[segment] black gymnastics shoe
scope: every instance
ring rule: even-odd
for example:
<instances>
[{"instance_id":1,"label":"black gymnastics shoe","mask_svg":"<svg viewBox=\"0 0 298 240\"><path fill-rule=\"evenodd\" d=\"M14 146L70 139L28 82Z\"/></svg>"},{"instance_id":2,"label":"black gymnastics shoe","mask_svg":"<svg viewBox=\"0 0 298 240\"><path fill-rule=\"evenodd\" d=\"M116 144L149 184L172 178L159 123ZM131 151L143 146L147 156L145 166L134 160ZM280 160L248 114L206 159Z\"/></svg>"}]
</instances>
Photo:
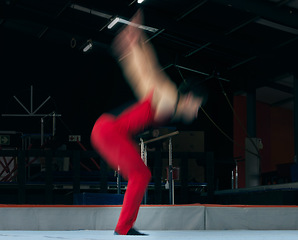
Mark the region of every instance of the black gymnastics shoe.
<instances>
[{"instance_id":1,"label":"black gymnastics shoe","mask_svg":"<svg viewBox=\"0 0 298 240\"><path fill-rule=\"evenodd\" d=\"M133 228L131 228L127 233L126 235L135 235L148 236L148 234L145 234L138 231ZM114 234L115 235L121 235L115 231Z\"/></svg>"}]
</instances>

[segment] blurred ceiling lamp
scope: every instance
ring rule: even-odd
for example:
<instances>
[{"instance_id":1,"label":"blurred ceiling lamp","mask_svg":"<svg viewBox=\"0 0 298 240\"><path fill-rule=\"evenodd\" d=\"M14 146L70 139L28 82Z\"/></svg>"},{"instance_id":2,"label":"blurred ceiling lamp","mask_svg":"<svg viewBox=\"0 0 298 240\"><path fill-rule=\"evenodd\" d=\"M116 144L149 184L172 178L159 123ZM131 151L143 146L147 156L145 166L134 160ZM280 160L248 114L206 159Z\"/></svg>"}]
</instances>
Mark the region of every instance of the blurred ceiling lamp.
<instances>
[{"instance_id":1,"label":"blurred ceiling lamp","mask_svg":"<svg viewBox=\"0 0 298 240\"><path fill-rule=\"evenodd\" d=\"M92 49L93 45L93 43L91 39L87 40L87 42L85 44L85 46L83 46L83 52L87 52Z\"/></svg>"},{"instance_id":2,"label":"blurred ceiling lamp","mask_svg":"<svg viewBox=\"0 0 298 240\"><path fill-rule=\"evenodd\" d=\"M140 4L144 2L144 0L137 0L137 3Z\"/></svg>"},{"instance_id":3,"label":"blurred ceiling lamp","mask_svg":"<svg viewBox=\"0 0 298 240\"><path fill-rule=\"evenodd\" d=\"M121 18L117 17L115 18L111 21L107 27L109 29L110 29L118 23L120 19Z\"/></svg>"},{"instance_id":4,"label":"blurred ceiling lamp","mask_svg":"<svg viewBox=\"0 0 298 240\"><path fill-rule=\"evenodd\" d=\"M156 28L151 27L140 24L137 24L124 19L122 18L116 17L108 24L107 28L110 29L114 27L117 23L120 23L133 26L134 27L142 29L147 31L152 32L154 33L158 31L158 29Z\"/></svg>"},{"instance_id":5,"label":"blurred ceiling lamp","mask_svg":"<svg viewBox=\"0 0 298 240\"><path fill-rule=\"evenodd\" d=\"M117 23L120 23L128 25L132 25L132 26L140 28L146 31L152 32L154 33L158 32L159 29L143 25L139 24L132 23L129 21L122 18L118 17L113 18L113 16L105 13L101 12L88 8L75 4L71 4L70 7L79 11L80 11L96 16L107 19L112 19L107 26L108 29L110 29L114 27ZM141 0L138 0L138 3L141 3ZM102 27L101 31L103 29Z\"/></svg>"}]
</instances>

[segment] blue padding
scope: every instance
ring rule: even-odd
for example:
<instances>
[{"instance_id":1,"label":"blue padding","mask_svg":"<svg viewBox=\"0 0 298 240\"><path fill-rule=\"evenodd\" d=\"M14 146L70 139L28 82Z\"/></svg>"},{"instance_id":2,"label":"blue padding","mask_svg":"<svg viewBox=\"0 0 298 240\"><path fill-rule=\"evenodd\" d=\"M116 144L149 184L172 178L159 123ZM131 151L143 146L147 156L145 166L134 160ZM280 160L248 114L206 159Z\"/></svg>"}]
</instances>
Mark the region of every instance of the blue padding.
<instances>
[{"instance_id":1,"label":"blue padding","mask_svg":"<svg viewBox=\"0 0 298 240\"><path fill-rule=\"evenodd\" d=\"M119 194L99 193L81 193L79 194L75 194L74 197L74 204L77 205L120 205L124 202L123 201L124 194Z\"/></svg>"},{"instance_id":2,"label":"blue padding","mask_svg":"<svg viewBox=\"0 0 298 240\"><path fill-rule=\"evenodd\" d=\"M293 164L291 167L291 178L292 182L298 182L298 164Z\"/></svg>"}]
</instances>

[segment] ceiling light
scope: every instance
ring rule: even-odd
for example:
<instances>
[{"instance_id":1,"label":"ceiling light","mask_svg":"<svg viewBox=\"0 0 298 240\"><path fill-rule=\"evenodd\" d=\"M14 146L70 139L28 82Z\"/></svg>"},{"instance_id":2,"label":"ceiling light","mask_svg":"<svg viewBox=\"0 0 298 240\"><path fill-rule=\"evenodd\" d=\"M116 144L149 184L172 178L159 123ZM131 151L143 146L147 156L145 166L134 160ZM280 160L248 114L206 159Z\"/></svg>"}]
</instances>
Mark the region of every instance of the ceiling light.
<instances>
[{"instance_id":1,"label":"ceiling light","mask_svg":"<svg viewBox=\"0 0 298 240\"><path fill-rule=\"evenodd\" d=\"M117 17L116 18L115 17L111 23L108 23L110 24L106 27L109 29L111 29L115 24L116 26L117 22L119 22L120 19Z\"/></svg>"},{"instance_id":2,"label":"ceiling light","mask_svg":"<svg viewBox=\"0 0 298 240\"><path fill-rule=\"evenodd\" d=\"M107 26L108 29L110 29L116 25L114 24L121 23L134 26L142 29L146 31L152 32L154 33L158 31L158 29L156 28L151 27L139 24L131 23L131 22L119 17L112 18L112 15L107 14L102 12L97 11L87 8L81 6L79 5L73 4L72 3L71 8L93 15L107 19L112 19L108 25ZM142 1L138 0L138 3L142 3L140 2ZM132 1L135 2L136 0Z\"/></svg>"},{"instance_id":3,"label":"ceiling light","mask_svg":"<svg viewBox=\"0 0 298 240\"><path fill-rule=\"evenodd\" d=\"M138 4L140 4L144 2L144 0L137 0Z\"/></svg>"},{"instance_id":4,"label":"ceiling light","mask_svg":"<svg viewBox=\"0 0 298 240\"><path fill-rule=\"evenodd\" d=\"M92 41L93 40L89 40L86 42L86 46L83 48L83 52L87 52L92 49L93 44Z\"/></svg>"},{"instance_id":5,"label":"ceiling light","mask_svg":"<svg viewBox=\"0 0 298 240\"><path fill-rule=\"evenodd\" d=\"M116 17L108 24L107 28L110 29L114 27L117 23L120 23L133 26L134 27L136 27L144 30L149 31L154 33L158 31L158 29L146 26L141 24L137 24L124 19L122 18Z\"/></svg>"}]
</instances>

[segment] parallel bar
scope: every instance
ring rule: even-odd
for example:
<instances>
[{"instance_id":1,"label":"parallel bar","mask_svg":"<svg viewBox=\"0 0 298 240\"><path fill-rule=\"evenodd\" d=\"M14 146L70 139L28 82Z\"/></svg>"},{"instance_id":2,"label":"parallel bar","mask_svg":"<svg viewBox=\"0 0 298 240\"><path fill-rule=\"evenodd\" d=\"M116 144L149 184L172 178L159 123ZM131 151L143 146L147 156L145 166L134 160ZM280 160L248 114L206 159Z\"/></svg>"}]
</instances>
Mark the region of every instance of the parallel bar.
<instances>
[{"instance_id":1,"label":"parallel bar","mask_svg":"<svg viewBox=\"0 0 298 240\"><path fill-rule=\"evenodd\" d=\"M156 138L145 141L144 140L144 144L150 143L153 142L166 138L174 136L180 133L178 132L180 131L176 131L171 133L170 133Z\"/></svg>"}]
</instances>

